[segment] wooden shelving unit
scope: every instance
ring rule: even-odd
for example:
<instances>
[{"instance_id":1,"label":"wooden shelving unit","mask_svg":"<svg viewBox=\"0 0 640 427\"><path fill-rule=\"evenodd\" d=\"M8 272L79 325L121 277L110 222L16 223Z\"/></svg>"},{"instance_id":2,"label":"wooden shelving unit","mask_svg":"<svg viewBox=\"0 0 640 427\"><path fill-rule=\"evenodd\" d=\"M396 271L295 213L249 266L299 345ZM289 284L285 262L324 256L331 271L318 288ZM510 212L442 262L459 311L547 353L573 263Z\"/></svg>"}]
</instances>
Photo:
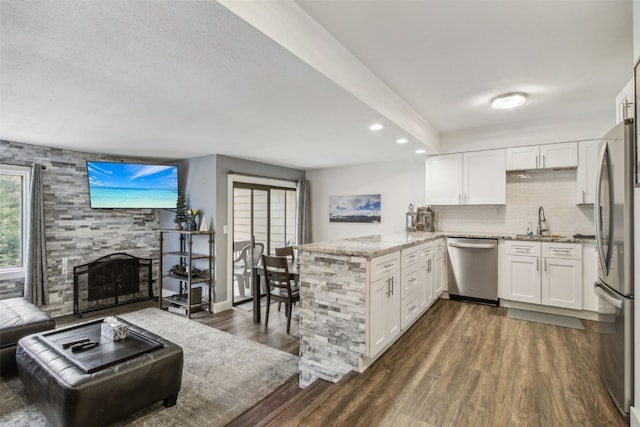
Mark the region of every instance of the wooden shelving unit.
<instances>
[{"instance_id":1,"label":"wooden shelving unit","mask_svg":"<svg viewBox=\"0 0 640 427\"><path fill-rule=\"evenodd\" d=\"M200 309L206 309L211 312L215 294L214 263L214 231L198 231L167 229L161 229L160 234L160 258L159 262L160 274L160 289L159 308L182 314L190 318L192 313ZM169 296L162 296L163 284L167 279L179 282L180 286L180 293ZM168 235L178 235L180 251L166 251L165 247ZM192 252L195 240L208 238L206 243L207 253ZM177 274L169 270L175 265L184 266L187 271L191 271L191 268L197 268L199 273L196 277L189 273ZM192 301L199 293L201 297L200 301ZM171 263L167 267L165 260L172 259ZM197 288L203 289L199 292ZM204 246L201 242L199 246Z\"/></svg>"}]
</instances>

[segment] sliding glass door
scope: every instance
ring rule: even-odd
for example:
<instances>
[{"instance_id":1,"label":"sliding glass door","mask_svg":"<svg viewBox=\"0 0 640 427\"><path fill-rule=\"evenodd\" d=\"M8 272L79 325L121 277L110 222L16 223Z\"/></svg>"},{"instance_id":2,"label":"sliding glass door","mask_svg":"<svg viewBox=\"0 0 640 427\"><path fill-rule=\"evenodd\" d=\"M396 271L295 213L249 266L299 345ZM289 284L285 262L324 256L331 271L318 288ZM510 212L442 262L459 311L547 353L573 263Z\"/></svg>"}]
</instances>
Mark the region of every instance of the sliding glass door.
<instances>
[{"instance_id":1,"label":"sliding glass door","mask_svg":"<svg viewBox=\"0 0 640 427\"><path fill-rule=\"evenodd\" d=\"M239 182L234 182L233 187L233 294L233 305L253 299L252 284L253 279L252 268L259 265L262 254L273 254L276 247L296 245L296 190L294 189Z\"/></svg>"}]
</instances>

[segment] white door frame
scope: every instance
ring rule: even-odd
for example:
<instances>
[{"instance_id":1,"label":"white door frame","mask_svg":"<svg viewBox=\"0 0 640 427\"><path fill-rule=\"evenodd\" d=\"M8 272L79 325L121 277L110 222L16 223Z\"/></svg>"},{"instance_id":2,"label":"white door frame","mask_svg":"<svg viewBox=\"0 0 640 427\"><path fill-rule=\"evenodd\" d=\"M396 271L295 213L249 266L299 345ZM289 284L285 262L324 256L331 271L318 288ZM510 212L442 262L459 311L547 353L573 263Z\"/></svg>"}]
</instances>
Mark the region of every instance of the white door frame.
<instances>
[{"instance_id":1,"label":"white door frame","mask_svg":"<svg viewBox=\"0 0 640 427\"><path fill-rule=\"evenodd\" d=\"M232 308L233 292L233 239L234 229L233 206L234 192L233 194L234 183L238 182L294 189L297 190L297 182L294 181L268 178L263 178L237 174L228 174L227 203L227 220L228 224L227 231L227 278L226 282L227 286L227 299L223 303L225 308L220 308L225 309Z\"/></svg>"}]
</instances>

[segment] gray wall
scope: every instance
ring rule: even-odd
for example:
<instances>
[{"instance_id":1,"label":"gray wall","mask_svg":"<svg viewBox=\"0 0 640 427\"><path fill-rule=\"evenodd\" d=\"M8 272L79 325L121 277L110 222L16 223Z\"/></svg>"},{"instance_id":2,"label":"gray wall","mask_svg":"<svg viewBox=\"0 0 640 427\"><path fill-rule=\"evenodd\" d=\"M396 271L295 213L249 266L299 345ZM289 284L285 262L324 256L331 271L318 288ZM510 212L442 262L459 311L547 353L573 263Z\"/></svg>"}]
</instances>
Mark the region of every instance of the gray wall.
<instances>
[{"instance_id":1,"label":"gray wall","mask_svg":"<svg viewBox=\"0 0 640 427\"><path fill-rule=\"evenodd\" d=\"M154 278L157 277L159 210L149 209L90 209L86 160L138 162L134 159L126 159L5 141L0 141L0 163L27 165L40 163L46 166L43 176L45 215L45 226L50 297L50 304L43 308L54 316L73 313L73 266L83 264L113 252L125 252L135 256L154 258ZM22 295L23 280L0 282L0 297L8 297L12 295ZM62 270L66 263L67 271Z\"/></svg>"}]
</instances>

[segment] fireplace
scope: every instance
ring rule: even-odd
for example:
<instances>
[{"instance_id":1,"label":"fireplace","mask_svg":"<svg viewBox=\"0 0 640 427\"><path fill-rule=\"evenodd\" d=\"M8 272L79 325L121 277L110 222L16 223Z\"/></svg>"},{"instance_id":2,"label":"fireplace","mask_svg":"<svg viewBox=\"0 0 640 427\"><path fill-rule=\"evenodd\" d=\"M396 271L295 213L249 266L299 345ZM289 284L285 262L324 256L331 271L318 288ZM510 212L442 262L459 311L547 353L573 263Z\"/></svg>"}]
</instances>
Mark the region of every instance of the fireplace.
<instances>
[{"instance_id":1,"label":"fireplace","mask_svg":"<svg viewBox=\"0 0 640 427\"><path fill-rule=\"evenodd\" d=\"M105 308L153 298L152 281L152 259L140 258L124 253L113 253L86 264L74 267L74 314L80 317L83 313Z\"/></svg>"}]
</instances>

